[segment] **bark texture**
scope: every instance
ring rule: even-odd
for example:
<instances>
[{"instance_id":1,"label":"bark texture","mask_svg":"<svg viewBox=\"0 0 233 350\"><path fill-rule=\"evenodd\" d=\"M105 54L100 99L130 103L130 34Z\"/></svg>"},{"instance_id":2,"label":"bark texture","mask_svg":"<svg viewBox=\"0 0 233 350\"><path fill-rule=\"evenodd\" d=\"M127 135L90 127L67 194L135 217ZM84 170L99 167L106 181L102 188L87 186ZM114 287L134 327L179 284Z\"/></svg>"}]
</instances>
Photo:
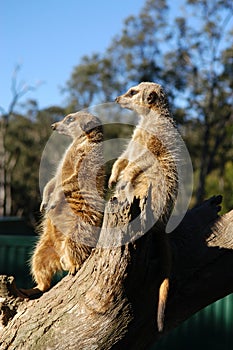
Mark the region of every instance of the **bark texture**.
<instances>
[{"instance_id":1,"label":"bark texture","mask_svg":"<svg viewBox=\"0 0 233 350\"><path fill-rule=\"evenodd\" d=\"M100 247L95 248L78 273L74 276L67 276L53 288L35 300L22 300L13 286L12 278L3 277L0 281L1 316L0 321L0 349L87 349L147 349L164 334L205 306L225 296L233 291L233 250L233 210L219 218L218 214L221 197L217 196L210 199L198 207L188 212L180 225L170 236L173 258L171 285L165 320L165 328L162 334L157 331L156 318L159 286L164 277L162 265L165 262L158 258L160 235L165 233L154 226L149 231L134 242L119 246L106 248ZM136 230L129 224L134 214L142 210L141 226L150 219L150 213L140 208L136 200L130 206L120 200L113 205L119 207L119 213L105 215L104 225L107 229L101 243L109 241L111 232L108 228L119 226L118 238L124 235L121 224L128 224L129 231ZM13 312L7 312L11 304L14 299ZM149 205L147 199L145 206Z\"/></svg>"}]
</instances>

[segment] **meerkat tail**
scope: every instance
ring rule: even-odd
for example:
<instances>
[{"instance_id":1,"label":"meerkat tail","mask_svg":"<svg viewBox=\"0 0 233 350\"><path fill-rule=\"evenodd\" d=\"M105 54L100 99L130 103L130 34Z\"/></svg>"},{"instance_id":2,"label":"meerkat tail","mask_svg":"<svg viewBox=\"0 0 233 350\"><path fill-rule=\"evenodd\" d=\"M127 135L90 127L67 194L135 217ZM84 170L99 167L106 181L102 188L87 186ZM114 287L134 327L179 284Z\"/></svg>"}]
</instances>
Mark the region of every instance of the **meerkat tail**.
<instances>
[{"instance_id":1,"label":"meerkat tail","mask_svg":"<svg viewBox=\"0 0 233 350\"><path fill-rule=\"evenodd\" d=\"M167 278L165 279L164 279L159 289L159 297L157 315L157 321L158 331L161 332L163 331L164 321L164 317L166 304L168 295L169 287L169 279Z\"/></svg>"}]
</instances>

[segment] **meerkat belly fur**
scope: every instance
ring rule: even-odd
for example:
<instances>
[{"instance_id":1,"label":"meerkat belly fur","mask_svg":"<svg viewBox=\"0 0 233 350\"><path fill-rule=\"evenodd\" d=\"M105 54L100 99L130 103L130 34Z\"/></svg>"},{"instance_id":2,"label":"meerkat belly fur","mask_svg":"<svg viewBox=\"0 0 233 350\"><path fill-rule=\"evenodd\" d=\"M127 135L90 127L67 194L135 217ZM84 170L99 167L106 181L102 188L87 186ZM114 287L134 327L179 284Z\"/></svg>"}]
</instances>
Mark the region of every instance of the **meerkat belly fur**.
<instances>
[{"instance_id":1,"label":"meerkat belly fur","mask_svg":"<svg viewBox=\"0 0 233 350\"><path fill-rule=\"evenodd\" d=\"M169 285L169 277L171 266L171 255L168 235L165 232L165 228L171 214L177 196L178 184L176 162L179 152L179 148L176 142L177 131L169 109L167 97L163 89L159 84L143 82L136 86L131 88L124 94L118 97L116 101L121 107L133 110L140 116L140 120L134 131L132 138L124 152L113 165L112 172L109 181L110 189L115 183L118 188L128 188L127 194L142 199L147 196L149 187L151 188L151 204L157 227L165 233L159 235L159 245L161 249L160 255L161 267L163 271L163 277L159 292L159 298L157 314L157 321L159 332L163 329L165 307L168 295Z\"/></svg>"},{"instance_id":2,"label":"meerkat belly fur","mask_svg":"<svg viewBox=\"0 0 233 350\"><path fill-rule=\"evenodd\" d=\"M104 191L103 152L103 134L100 122L95 116L85 112L78 112L67 116L62 121L52 124L52 128L59 133L67 135L71 137L73 141L66 151L58 167L55 175L44 188L41 209L45 212L40 229L42 233L31 260L31 269L33 277L37 285L33 290L39 290L43 292L49 289L52 277L57 271L66 270L73 274L77 271L90 254L91 250L96 244L101 226L104 207L103 195Z\"/></svg>"}]
</instances>

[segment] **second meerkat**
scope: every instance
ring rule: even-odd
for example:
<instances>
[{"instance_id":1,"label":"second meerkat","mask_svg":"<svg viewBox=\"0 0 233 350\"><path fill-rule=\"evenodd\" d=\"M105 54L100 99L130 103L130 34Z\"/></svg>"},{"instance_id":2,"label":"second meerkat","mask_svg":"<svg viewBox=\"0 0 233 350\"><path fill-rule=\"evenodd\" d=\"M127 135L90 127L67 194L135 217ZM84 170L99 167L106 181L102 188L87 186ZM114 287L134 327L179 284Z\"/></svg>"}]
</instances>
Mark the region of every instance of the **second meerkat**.
<instances>
[{"instance_id":1,"label":"second meerkat","mask_svg":"<svg viewBox=\"0 0 233 350\"><path fill-rule=\"evenodd\" d=\"M140 116L140 120L133 133L132 138L124 152L113 165L112 171L109 182L110 189L116 182L117 187L125 189L127 194L142 199L147 196L149 187L151 188L151 204L157 227L163 232L159 236L161 251L161 268L163 272L162 282L159 291L159 297L157 315L157 322L159 331L163 330L164 315L169 287L169 278L171 266L171 255L168 235L164 232L173 208L177 196L178 188L178 179L176 163L179 151L179 147L176 141L177 131L169 107L167 96L163 89L159 84L148 82L143 82L136 86L131 88L124 94L116 98L116 102L122 107L135 111Z\"/></svg>"},{"instance_id":2,"label":"second meerkat","mask_svg":"<svg viewBox=\"0 0 233 350\"><path fill-rule=\"evenodd\" d=\"M82 111L77 113L69 114L62 121L52 124L51 128L59 133L64 134L72 138L72 142L65 152L56 171L55 175L46 185L43 192L43 197L41 208L44 212L40 229L41 233L40 237L33 254L31 261L31 269L34 280L37 284L35 288L28 290L22 290L25 294L30 296L39 292L44 292L49 289L52 278L55 273L62 270L69 271L70 274L74 274L80 267L90 254L92 249L96 245L102 222L104 207L104 202L103 195L104 191L103 150L103 133L102 126L99 119L93 115Z\"/></svg>"}]
</instances>

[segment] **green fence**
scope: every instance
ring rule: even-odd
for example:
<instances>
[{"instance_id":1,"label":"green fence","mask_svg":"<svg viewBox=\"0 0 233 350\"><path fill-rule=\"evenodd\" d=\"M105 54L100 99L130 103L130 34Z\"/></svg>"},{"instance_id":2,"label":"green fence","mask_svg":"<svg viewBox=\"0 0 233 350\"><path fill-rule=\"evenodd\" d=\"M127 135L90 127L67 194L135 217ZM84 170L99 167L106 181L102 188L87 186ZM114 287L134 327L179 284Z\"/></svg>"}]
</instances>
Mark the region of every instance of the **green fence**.
<instances>
[{"instance_id":1,"label":"green fence","mask_svg":"<svg viewBox=\"0 0 233 350\"><path fill-rule=\"evenodd\" d=\"M31 254L33 247L36 243L37 237L33 236L4 235L0 235L0 274L13 275L15 279L18 288L28 288L32 287L32 281L30 275L30 271L29 262Z\"/></svg>"},{"instance_id":2,"label":"green fence","mask_svg":"<svg viewBox=\"0 0 233 350\"><path fill-rule=\"evenodd\" d=\"M219 350L233 350L233 294L232 294L210 305L197 313L177 328L164 337L154 346L149 350L200 350L204 349Z\"/></svg>"}]
</instances>

